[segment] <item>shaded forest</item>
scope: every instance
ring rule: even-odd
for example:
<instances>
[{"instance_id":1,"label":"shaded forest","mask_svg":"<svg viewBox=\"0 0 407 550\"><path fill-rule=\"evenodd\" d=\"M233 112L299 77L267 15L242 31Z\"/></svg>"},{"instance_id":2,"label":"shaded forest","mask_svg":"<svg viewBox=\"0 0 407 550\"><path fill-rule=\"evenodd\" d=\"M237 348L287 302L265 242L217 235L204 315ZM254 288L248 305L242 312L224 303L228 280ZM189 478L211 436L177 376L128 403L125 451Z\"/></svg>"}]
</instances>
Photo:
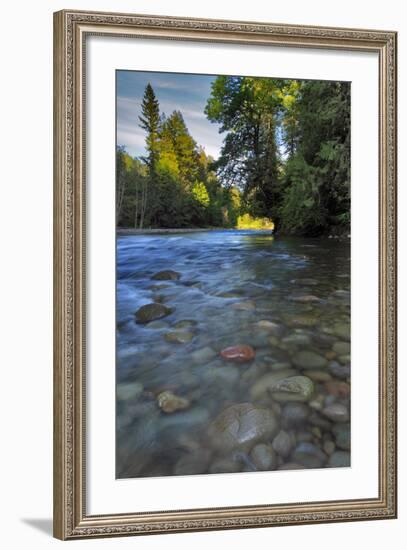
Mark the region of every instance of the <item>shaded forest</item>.
<instances>
[{"instance_id":1,"label":"shaded forest","mask_svg":"<svg viewBox=\"0 0 407 550\"><path fill-rule=\"evenodd\" d=\"M145 157L132 158L123 147L118 147L116 159L116 214L118 226L137 228L173 228L210 227L272 229L286 234L313 235L348 232L350 223L350 84L343 82L303 81L260 78L219 76L214 81L204 110L208 120L219 124L224 138L220 156L215 160L207 155L203 147L195 141L188 130L181 111L176 109L168 116L161 112L159 103L150 83L145 88L139 125L146 133Z\"/></svg>"}]
</instances>

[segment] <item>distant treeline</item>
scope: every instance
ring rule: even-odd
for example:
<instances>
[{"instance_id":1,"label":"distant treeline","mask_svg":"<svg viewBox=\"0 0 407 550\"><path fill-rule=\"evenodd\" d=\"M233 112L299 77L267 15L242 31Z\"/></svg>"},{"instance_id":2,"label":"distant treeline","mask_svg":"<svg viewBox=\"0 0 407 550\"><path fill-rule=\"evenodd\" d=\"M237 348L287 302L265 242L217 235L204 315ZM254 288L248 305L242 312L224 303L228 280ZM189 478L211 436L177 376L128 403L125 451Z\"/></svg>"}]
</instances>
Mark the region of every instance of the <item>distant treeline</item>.
<instances>
[{"instance_id":1,"label":"distant treeline","mask_svg":"<svg viewBox=\"0 0 407 550\"><path fill-rule=\"evenodd\" d=\"M219 124L221 132L225 134L220 157L215 161L198 145L190 134L180 111L175 111L168 117L161 113L158 101L150 84L145 89L139 125L146 131L146 157L131 158L123 147L117 149L117 218L119 226L144 228L149 227L274 227L281 232L308 235L347 231L350 223L350 84L342 82L304 81L259 78L218 76L214 82L204 111L208 119Z\"/></svg>"}]
</instances>

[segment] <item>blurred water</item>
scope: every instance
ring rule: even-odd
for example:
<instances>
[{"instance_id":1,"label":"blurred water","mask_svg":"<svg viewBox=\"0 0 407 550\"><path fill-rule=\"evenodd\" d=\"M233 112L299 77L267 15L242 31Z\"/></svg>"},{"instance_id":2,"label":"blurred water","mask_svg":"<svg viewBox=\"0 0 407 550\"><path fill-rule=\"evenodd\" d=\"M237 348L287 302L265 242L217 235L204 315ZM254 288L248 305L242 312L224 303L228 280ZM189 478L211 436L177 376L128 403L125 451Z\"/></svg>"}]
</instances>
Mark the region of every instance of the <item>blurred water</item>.
<instances>
[{"instance_id":1,"label":"blurred water","mask_svg":"<svg viewBox=\"0 0 407 550\"><path fill-rule=\"evenodd\" d=\"M273 238L272 234L253 231L211 231L186 234L118 236L117 244L117 385L135 382L141 383L143 393L132 400L117 400L117 477L170 475L177 461L192 449L200 449L205 446L204 437L208 423L227 405L250 400L250 387L268 371L270 363L292 362L292 354L304 348L325 355L336 341L344 340L334 332L338 324L350 326L350 242L337 239ZM160 411L156 402L156 395L166 388L192 401L189 410L168 415ZM241 344L251 345L256 351L256 360L250 365L233 365L221 359L219 353L223 348ZM162 303L173 309L173 313L158 322L145 325L136 323L135 312L142 306L152 302ZM164 337L178 321L193 320L195 325L185 329L193 333L193 340L185 345L167 342ZM179 281L156 281L151 278L157 271L172 269L180 274ZM270 334L255 325L260 320L274 321L282 328L272 341ZM300 303L296 297L314 295L320 301ZM206 360L199 359L199 350L208 348L211 352ZM236 309L236 304L246 303L247 309ZM324 394L324 388L321 384L317 389ZM305 337L302 344L298 334Z\"/></svg>"}]
</instances>

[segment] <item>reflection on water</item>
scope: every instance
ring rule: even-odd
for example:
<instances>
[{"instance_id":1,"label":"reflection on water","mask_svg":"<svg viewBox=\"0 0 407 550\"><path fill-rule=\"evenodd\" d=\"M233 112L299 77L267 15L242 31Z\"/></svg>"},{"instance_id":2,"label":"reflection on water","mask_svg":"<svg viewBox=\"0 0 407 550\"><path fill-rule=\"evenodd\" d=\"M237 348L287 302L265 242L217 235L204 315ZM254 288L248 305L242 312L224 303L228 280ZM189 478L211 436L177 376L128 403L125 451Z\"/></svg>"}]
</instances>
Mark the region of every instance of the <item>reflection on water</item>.
<instances>
[{"instance_id":1,"label":"reflection on water","mask_svg":"<svg viewBox=\"0 0 407 550\"><path fill-rule=\"evenodd\" d=\"M212 231L201 233L118 237L117 245L117 478L130 477L349 466L350 457L350 291L350 242L333 239L274 238L268 234L245 231ZM152 303L159 304L151 309L142 307Z\"/></svg>"}]
</instances>

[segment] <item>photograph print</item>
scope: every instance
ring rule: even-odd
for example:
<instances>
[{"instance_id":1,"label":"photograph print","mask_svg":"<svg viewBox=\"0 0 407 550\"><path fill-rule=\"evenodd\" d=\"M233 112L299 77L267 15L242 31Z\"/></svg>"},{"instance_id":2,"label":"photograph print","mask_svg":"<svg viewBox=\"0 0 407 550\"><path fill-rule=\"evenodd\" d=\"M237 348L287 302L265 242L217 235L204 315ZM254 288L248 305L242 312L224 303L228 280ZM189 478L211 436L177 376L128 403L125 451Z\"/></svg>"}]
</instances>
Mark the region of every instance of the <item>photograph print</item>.
<instances>
[{"instance_id":1,"label":"photograph print","mask_svg":"<svg viewBox=\"0 0 407 550\"><path fill-rule=\"evenodd\" d=\"M271 471L350 467L351 461L350 434L351 345L350 336L350 82L244 76L187 74L117 70L116 75L116 473L118 479L147 477L224 474Z\"/></svg>"}]
</instances>

